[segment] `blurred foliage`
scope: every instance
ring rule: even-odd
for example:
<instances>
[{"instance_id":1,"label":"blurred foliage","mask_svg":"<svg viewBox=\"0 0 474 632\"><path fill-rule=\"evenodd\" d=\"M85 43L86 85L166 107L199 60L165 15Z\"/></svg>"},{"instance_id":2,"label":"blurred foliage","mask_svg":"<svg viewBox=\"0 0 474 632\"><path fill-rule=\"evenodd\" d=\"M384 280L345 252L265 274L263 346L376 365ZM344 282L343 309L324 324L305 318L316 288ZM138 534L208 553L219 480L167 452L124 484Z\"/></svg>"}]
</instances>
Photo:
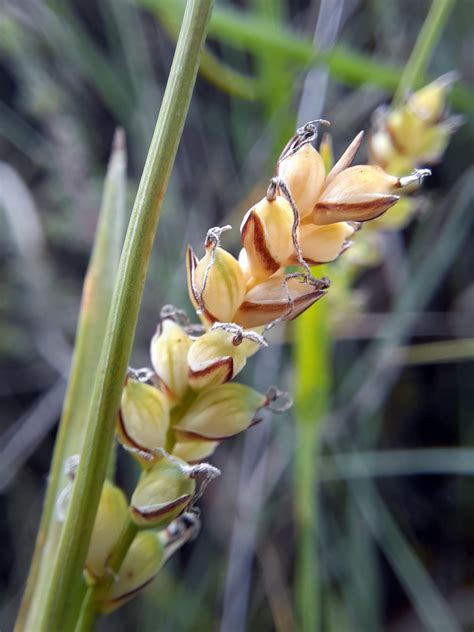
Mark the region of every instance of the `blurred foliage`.
<instances>
[{"instance_id":1,"label":"blurred foliage","mask_svg":"<svg viewBox=\"0 0 474 632\"><path fill-rule=\"evenodd\" d=\"M366 296L367 312L343 316L334 332L332 385L322 442L318 540L323 593L325 630L472 629L474 527L472 445L473 375L472 354L432 346L405 354L407 345L473 340L472 236L473 126L472 7L469 0L458 0L428 69L431 77L455 69L460 77L452 102L452 110L467 117L428 183L419 219L401 233L386 236L384 265L363 275L356 290ZM129 151L128 201L133 199L172 57L176 16L182 3L140 0L150 11L124 0L34 0L4 0L0 17L0 154L9 171L1 170L0 250L2 291L0 299L0 388L3 416L0 463L10 468L2 475L0 592L2 600L1 629L11 629L25 580L37 528L78 314L81 287L93 241L110 143L117 125L125 129ZM367 128L373 108L390 99L427 12L429 1L356 0L344 3L335 49L315 53L312 42L320 2L305 0L217 2L204 61L164 209L136 339L133 365L148 364L148 347L162 305L169 302L188 308L182 252L188 241L200 252L207 227L229 221L235 226L271 173L271 163L294 125L305 74L314 59L330 72L324 108L313 115L331 119L336 156L360 128ZM267 422L219 449L213 461L224 473L208 490L202 502L204 530L197 541L186 547L140 598L109 619L103 629L170 630L229 629L288 629L294 618L294 528L292 486L295 434L290 414L286 420ZM276 382L293 390L289 346L276 344L244 371L247 381L256 385ZM118 479L127 487L130 466L118 455ZM418 618L431 611L447 618ZM308 332L308 359L315 338Z\"/></svg>"}]
</instances>

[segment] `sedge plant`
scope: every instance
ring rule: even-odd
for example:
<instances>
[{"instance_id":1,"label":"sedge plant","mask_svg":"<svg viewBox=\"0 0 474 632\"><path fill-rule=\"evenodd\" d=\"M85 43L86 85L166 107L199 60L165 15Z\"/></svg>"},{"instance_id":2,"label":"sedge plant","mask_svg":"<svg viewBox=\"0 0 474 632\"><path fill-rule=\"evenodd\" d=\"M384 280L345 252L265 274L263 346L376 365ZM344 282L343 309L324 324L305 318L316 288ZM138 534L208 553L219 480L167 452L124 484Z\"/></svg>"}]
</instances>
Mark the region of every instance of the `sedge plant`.
<instances>
[{"instance_id":1,"label":"sedge plant","mask_svg":"<svg viewBox=\"0 0 474 632\"><path fill-rule=\"evenodd\" d=\"M429 172L416 161L392 172L388 163L353 165L363 135L358 134L335 164L330 165L324 150L319 152L320 129L327 121L310 121L298 129L281 151L264 197L247 211L240 228L242 249L236 257L221 246L229 226L209 228L202 252L186 251L187 283L191 303L200 322L195 324L183 310L165 305L150 346L150 367L133 369L128 364L144 281L162 200L188 107L211 7L211 0L190 0L185 14L171 74L132 215L118 271L83 442L77 452L60 460L66 481L58 492L58 469L54 481L54 504L48 503L48 518L60 524L57 551L42 550L47 533L39 541L39 561L31 579L17 630L91 629L97 616L118 609L152 581L170 556L200 531L196 503L219 471L206 461L221 443L262 420L266 410L280 412L291 406L291 397L270 384L265 394L233 381L249 359L269 344L265 333L277 325L296 318L331 292L329 278L314 276L318 266L335 261L349 251L363 224L377 220L400 201L400 193L418 186ZM141 472L130 498L106 475L115 437L139 466ZM435 123L433 89L426 102L431 125ZM45 553L47 572L42 587L36 583ZM67 601L71 594L77 607L68 612ZM42 594L31 615L35 592Z\"/></svg>"}]
</instances>

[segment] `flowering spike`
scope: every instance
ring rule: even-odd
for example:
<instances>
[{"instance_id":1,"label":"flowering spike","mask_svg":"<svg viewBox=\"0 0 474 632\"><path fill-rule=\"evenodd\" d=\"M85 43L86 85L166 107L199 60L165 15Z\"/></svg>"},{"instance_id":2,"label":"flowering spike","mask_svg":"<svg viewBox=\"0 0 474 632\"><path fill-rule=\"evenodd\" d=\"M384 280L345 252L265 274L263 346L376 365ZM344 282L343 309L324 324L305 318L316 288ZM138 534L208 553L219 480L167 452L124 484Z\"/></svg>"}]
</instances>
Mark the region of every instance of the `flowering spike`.
<instances>
[{"instance_id":1,"label":"flowering spike","mask_svg":"<svg viewBox=\"0 0 474 632\"><path fill-rule=\"evenodd\" d=\"M442 116L445 108L446 96L453 83L457 80L458 76L457 72L448 72L412 94L408 100L406 106L412 110L427 124L434 124L438 122Z\"/></svg>"},{"instance_id":2,"label":"flowering spike","mask_svg":"<svg viewBox=\"0 0 474 632\"><path fill-rule=\"evenodd\" d=\"M448 73L412 94L403 105L394 109L380 107L373 116L373 129L369 141L369 148L372 161L393 173L400 175L421 165L435 163L439 161L446 148L450 136L460 124L456 117L447 118L443 116L447 93L455 77L455 73Z\"/></svg>"}]
</instances>

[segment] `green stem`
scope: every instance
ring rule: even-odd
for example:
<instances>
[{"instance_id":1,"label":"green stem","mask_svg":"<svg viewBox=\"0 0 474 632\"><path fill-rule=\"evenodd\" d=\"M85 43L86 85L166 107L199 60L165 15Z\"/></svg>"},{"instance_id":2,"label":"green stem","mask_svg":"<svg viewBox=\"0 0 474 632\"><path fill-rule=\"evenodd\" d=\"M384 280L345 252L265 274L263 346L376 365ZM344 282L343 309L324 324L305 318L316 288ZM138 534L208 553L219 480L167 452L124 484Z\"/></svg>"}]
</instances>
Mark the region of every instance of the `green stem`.
<instances>
[{"instance_id":1,"label":"green stem","mask_svg":"<svg viewBox=\"0 0 474 632\"><path fill-rule=\"evenodd\" d=\"M418 37L408 62L403 72L393 99L393 106L397 107L401 105L404 101L408 92L419 85L426 73L426 69L432 52L438 42L443 28L455 3L455 0L433 0L432 4Z\"/></svg>"},{"instance_id":2,"label":"green stem","mask_svg":"<svg viewBox=\"0 0 474 632\"><path fill-rule=\"evenodd\" d=\"M320 446L320 438L323 427L322 420L327 410L331 383L331 342L328 305L322 301L306 312L295 321L295 344L296 384L295 407L297 427L295 459L295 503L297 551L296 562L296 599L299 623L299 629L303 632L316 632L322 628L322 605L318 561L317 541L318 535L318 501ZM318 276L324 276L324 270L318 269Z\"/></svg>"},{"instance_id":3,"label":"green stem","mask_svg":"<svg viewBox=\"0 0 474 632\"><path fill-rule=\"evenodd\" d=\"M96 615L96 610L95 593L90 587L86 593L85 597L83 601L78 620L75 628L75 632L88 632L93 629L93 627Z\"/></svg>"},{"instance_id":4,"label":"green stem","mask_svg":"<svg viewBox=\"0 0 474 632\"><path fill-rule=\"evenodd\" d=\"M260 85L257 79L249 75L237 71L221 61L207 46L202 52L199 73L208 81L219 89L228 94L235 97L250 100L256 100L260 93ZM167 6L160 10L160 20L163 27L174 40L179 32L179 17L177 13L174 9Z\"/></svg>"},{"instance_id":5,"label":"green stem","mask_svg":"<svg viewBox=\"0 0 474 632\"><path fill-rule=\"evenodd\" d=\"M85 596L81 609L75 632L90 632L95 619L97 608L97 603L101 596L106 594L112 585L114 575L119 573L120 569L128 551L138 531L138 526L129 518L111 555L107 562L107 568L110 572L100 581L89 587Z\"/></svg>"},{"instance_id":6,"label":"green stem","mask_svg":"<svg viewBox=\"0 0 474 632\"><path fill-rule=\"evenodd\" d=\"M130 547L139 529L130 517L129 518L111 555L107 563L107 567L114 574L117 574L120 570L121 566ZM111 576L107 578L107 582L100 583L103 590L112 585L113 578L113 574Z\"/></svg>"},{"instance_id":7,"label":"green stem","mask_svg":"<svg viewBox=\"0 0 474 632\"><path fill-rule=\"evenodd\" d=\"M137 194L122 253L110 314L86 427L85 440L68 513L57 548L57 552L45 599L42 606L36 628L37 632L48 632L61 629L67 606L68 595L81 574L88 547L106 470L122 388L131 351L147 268L164 196L184 124L198 68L200 55L212 6L212 0L189 0L187 5L170 75Z\"/></svg>"}]
</instances>

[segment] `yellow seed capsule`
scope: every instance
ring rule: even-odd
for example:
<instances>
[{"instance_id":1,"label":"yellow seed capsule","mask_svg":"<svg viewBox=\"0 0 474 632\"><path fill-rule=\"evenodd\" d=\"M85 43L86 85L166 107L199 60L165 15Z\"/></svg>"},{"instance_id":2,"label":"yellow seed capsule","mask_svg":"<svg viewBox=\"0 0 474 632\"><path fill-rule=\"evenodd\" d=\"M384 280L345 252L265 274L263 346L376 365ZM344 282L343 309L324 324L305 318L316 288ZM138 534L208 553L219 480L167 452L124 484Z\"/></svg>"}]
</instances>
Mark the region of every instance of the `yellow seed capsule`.
<instances>
[{"instance_id":1,"label":"yellow seed capsule","mask_svg":"<svg viewBox=\"0 0 474 632\"><path fill-rule=\"evenodd\" d=\"M187 463L176 457L163 455L151 468L143 473L132 496L130 509L134 522L140 526L147 526L159 528L164 528L185 509L192 499L195 489L195 480L191 477Z\"/></svg>"},{"instance_id":2,"label":"yellow seed capsule","mask_svg":"<svg viewBox=\"0 0 474 632\"><path fill-rule=\"evenodd\" d=\"M190 297L204 324L208 325L217 321L224 322L231 322L235 313L242 301L245 294L246 284L244 274L238 262L230 253L219 247L208 246L204 257L199 262L190 247L188 249L187 256L188 288Z\"/></svg>"},{"instance_id":3,"label":"yellow seed capsule","mask_svg":"<svg viewBox=\"0 0 474 632\"><path fill-rule=\"evenodd\" d=\"M300 227L299 234L299 244L305 260L311 265L333 261L343 253L352 243L348 241L353 234L355 230L353 226L346 222L337 222L339 223L329 224L324 226L304 225ZM296 257L288 260L288 265L297 263Z\"/></svg>"},{"instance_id":4,"label":"yellow seed capsule","mask_svg":"<svg viewBox=\"0 0 474 632\"><path fill-rule=\"evenodd\" d=\"M390 175L378 166L362 165L347 168L337 174L324 190L314 208L313 215L313 222L317 225L330 224L341 221L366 221L379 216L396 203L399 197L391 193L400 187L400 179Z\"/></svg>"},{"instance_id":5,"label":"yellow seed capsule","mask_svg":"<svg viewBox=\"0 0 474 632\"><path fill-rule=\"evenodd\" d=\"M269 200L265 197L246 214L241 226L241 232L242 244L246 252L250 274L258 281L266 279L278 270L290 255L294 248L292 240L292 230L294 219L293 213L289 204L284 197L277 196L274 200Z\"/></svg>"},{"instance_id":6,"label":"yellow seed capsule","mask_svg":"<svg viewBox=\"0 0 474 632\"><path fill-rule=\"evenodd\" d=\"M188 463L198 463L212 455L219 444L219 441L197 440L192 441L184 441L176 443L173 449L173 455L178 457Z\"/></svg>"},{"instance_id":7,"label":"yellow seed capsule","mask_svg":"<svg viewBox=\"0 0 474 632\"><path fill-rule=\"evenodd\" d=\"M106 568L106 563L115 545L128 518L128 504L123 491L106 480L103 487L85 564L84 575L87 583L92 584L104 575Z\"/></svg>"},{"instance_id":8,"label":"yellow seed capsule","mask_svg":"<svg viewBox=\"0 0 474 632\"><path fill-rule=\"evenodd\" d=\"M259 345L255 342L243 339L234 332L230 332L219 328L210 330L193 342L188 354L189 376L189 383L194 390L216 386L230 380L238 374L246 364L246 359L258 351Z\"/></svg>"},{"instance_id":9,"label":"yellow seed capsule","mask_svg":"<svg viewBox=\"0 0 474 632\"><path fill-rule=\"evenodd\" d=\"M169 412L169 406L165 395L155 387L130 378L128 378L122 396L116 431L119 441L127 448L132 449L132 454L144 465L150 464L156 457L155 450L164 447L170 421Z\"/></svg>"},{"instance_id":10,"label":"yellow seed capsule","mask_svg":"<svg viewBox=\"0 0 474 632\"><path fill-rule=\"evenodd\" d=\"M457 117L443 118L447 92L454 78L452 74L448 74L427 85L413 94L404 105L379 115L375 118L374 127L369 143L370 154L373 161L393 173L401 175L421 165L437 163L445 150L450 137L461 121Z\"/></svg>"},{"instance_id":11,"label":"yellow seed capsule","mask_svg":"<svg viewBox=\"0 0 474 632\"><path fill-rule=\"evenodd\" d=\"M159 534L154 531L145 530L137 534L126 555L116 579L112 585L108 594L99 602L99 610L103 613L110 613L131 599L141 590L153 580L160 570L166 560L164 547L161 541Z\"/></svg>"},{"instance_id":12,"label":"yellow seed capsule","mask_svg":"<svg viewBox=\"0 0 474 632\"><path fill-rule=\"evenodd\" d=\"M234 435L246 429L258 421L257 414L260 409L265 406L266 400L265 396L244 385L236 383L229 383L202 391L175 427L176 435L180 441L188 439L206 439L212 441L220 440Z\"/></svg>"},{"instance_id":13,"label":"yellow seed capsule","mask_svg":"<svg viewBox=\"0 0 474 632\"><path fill-rule=\"evenodd\" d=\"M286 157L278 164L277 171L278 176L282 178L288 187L298 209L301 218L311 214L314 205L323 187L326 173L324 162L321 156L310 143L306 143L295 152Z\"/></svg>"},{"instance_id":14,"label":"yellow seed capsule","mask_svg":"<svg viewBox=\"0 0 474 632\"><path fill-rule=\"evenodd\" d=\"M152 365L162 384L165 392L173 404L177 403L185 394L188 389L188 374L187 355L192 341L183 328L171 319L164 319L152 340L150 349Z\"/></svg>"},{"instance_id":15,"label":"yellow seed capsule","mask_svg":"<svg viewBox=\"0 0 474 632\"><path fill-rule=\"evenodd\" d=\"M246 295L244 301L235 316L234 321L244 328L253 328L265 325L278 318L284 318L284 320L291 320L295 318L309 307L316 301L326 294L326 288L320 285L302 281L295 278L287 279L286 288L284 283L285 279L283 275L276 275L270 279L253 287Z\"/></svg>"},{"instance_id":16,"label":"yellow seed capsule","mask_svg":"<svg viewBox=\"0 0 474 632\"><path fill-rule=\"evenodd\" d=\"M433 124L439 121L445 108L446 102L446 96L452 84L455 77L454 73L448 73L415 92L408 100L407 107L414 111L416 114L428 124Z\"/></svg>"},{"instance_id":17,"label":"yellow seed capsule","mask_svg":"<svg viewBox=\"0 0 474 632\"><path fill-rule=\"evenodd\" d=\"M390 173L399 174L410 170L414 160L409 156L405 154L401 154L396 150L391 137L386 128L385 128L374 131L369 138L369 151L371 162L380 166L385 169L390 170Z\"/></svg>"}]
</instances>

